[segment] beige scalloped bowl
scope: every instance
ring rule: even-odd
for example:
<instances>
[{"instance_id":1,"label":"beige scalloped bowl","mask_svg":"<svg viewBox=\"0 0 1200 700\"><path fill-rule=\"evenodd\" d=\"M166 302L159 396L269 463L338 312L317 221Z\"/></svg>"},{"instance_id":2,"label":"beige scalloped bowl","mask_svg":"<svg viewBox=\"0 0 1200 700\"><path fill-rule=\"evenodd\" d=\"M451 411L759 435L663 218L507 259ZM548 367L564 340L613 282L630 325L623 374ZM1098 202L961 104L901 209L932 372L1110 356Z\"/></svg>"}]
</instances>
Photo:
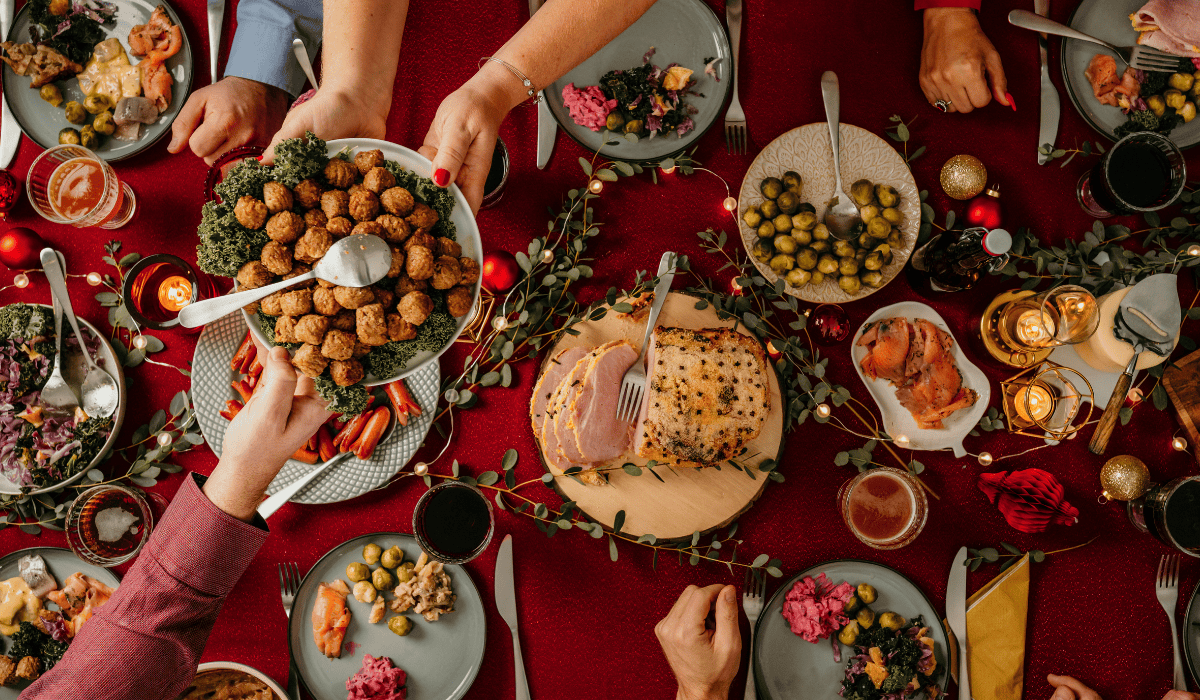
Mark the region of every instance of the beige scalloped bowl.
<instances>
[{"instance_id":1,"label":"beige scalloped bowl","mask_svg":"<svg viewBox=\"0 0 1200 700\"><path fill-rule=\"evenodd\" d=\"M287 700L290 696L273 679L260 671L249 666L233 662L208 662L200 664L197 668L197 675L209 671L219 670L230 671L238 671L251 676L267 685L275 695L277 700Z\"/></svg>"},{"instance_id":2,"label":"beige scalloped bowl","mask_svg":"<svg viewBox=\"0 0 1200 700\"><path fill-rule=\"evenodd\" d=\"M900 227L904 245L895 251L893 261L881 269L883 284L878 288L863 286L856 294L848 294L840 288L835 277L830 276L819 285L806 285L800 288L786 287L787 293L805 301L817 303L845 303L866 297L890 283L904 267L915 246L920 226L920 194L910 170L899 153L882 138L862 128L844 123L840 125L842 184L848 193L852 182L865 178L877 184L886 184L895 188L901 197L899 209L904 217ZM779 277L768 265L755 260L751 252L758 235L744 223L740 215L747 207L760 205L764 198L758 186L765 177L780 177L788 170L798 171L803 181L803 201L812 203L821 219L836 187L828 128L825 122L799 127L785 133L766 146L753 161L742 183L736 215L742 240L750 259L763 277L773 284Z\"/></svg>"}]
</instances>

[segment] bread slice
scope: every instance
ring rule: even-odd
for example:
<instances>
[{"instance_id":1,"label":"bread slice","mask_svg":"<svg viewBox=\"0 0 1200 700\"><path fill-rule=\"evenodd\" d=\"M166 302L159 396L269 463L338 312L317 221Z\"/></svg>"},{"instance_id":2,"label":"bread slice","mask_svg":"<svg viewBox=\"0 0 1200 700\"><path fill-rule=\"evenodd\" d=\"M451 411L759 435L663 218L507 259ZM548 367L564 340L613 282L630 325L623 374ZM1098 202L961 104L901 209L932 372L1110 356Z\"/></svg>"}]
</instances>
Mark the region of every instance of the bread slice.
<instances>
[{"instance_id":1,"label":"bread slice","mask_svg":"<svg viewBox=\"0 0 1200 700\"><path fill-rule=\"evenodd\" d=\"M713 465L737 456L746 444L758 436L771 407L769 369L763 347L756 339L731 329L709 329L657 328L647 355L647 388L635 440L635 451L638 456L683 467L697 467Z\"/></svg>"}]
</instances>

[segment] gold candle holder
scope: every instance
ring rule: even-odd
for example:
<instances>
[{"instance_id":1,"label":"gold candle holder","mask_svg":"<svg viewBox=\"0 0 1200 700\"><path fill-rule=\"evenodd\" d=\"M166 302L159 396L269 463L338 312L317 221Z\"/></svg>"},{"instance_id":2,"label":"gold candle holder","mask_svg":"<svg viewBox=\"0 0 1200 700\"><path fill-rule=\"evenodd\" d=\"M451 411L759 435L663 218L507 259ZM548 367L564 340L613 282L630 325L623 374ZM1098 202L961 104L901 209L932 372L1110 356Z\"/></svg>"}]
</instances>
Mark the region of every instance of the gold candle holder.
<instances>
[{"instance_id":1,"label":"gold candle holder","mask_svg":"<svg viewBox=\"0 0 1200 700\"><path fill-rule=\"evenodd\" d=\"M1100 319L1098 304L1094 296L1084 288L1073 285L1061 285L1040 293L1024 290L1004 292L995 298L981 317L981 335L986 349L996 359L1013 367L1032 367L1040 364L1047 359L1055 347L1083 342L1093 335L1098 327Z\"/></svg>"},{"instance_id":2,"label":"gold candle holder","mask_svg":"<svg viewBox=\"0 0 1200 700\"><path fill-rule=\"evenodd\" d=\"M1089 381L1079 371L1051 362L1045 362L1029 368L1000 383L1003 393L1003 408L1010 433L1062 441L1088 423L1094 406L1093 391ZM1080 419L1081 408L1086 400L1088 406L1086 414ZM1081 388L1086 386L1086 394Z\"/></svg>"}]
</instances>

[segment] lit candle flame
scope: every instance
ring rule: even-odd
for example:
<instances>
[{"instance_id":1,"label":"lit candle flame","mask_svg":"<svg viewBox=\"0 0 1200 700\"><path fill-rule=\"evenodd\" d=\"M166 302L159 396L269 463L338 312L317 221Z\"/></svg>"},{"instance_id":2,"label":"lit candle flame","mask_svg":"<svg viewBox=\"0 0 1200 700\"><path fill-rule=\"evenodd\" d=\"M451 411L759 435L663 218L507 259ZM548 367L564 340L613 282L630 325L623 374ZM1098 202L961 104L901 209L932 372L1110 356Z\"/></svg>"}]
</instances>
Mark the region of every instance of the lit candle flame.
<instances>
[{"instance_id":1,"label":"lit candle flame","mask_svg":"<svg viewBox=\"0 0 1200 700\"><path fill-rule=\"evenodd\" d=\"M188 279L178 275L174 275L163 280L158 289L158 300L163 309L173 312L177 312L192 302L192 286Z\"/></svg>"}]
</instances>

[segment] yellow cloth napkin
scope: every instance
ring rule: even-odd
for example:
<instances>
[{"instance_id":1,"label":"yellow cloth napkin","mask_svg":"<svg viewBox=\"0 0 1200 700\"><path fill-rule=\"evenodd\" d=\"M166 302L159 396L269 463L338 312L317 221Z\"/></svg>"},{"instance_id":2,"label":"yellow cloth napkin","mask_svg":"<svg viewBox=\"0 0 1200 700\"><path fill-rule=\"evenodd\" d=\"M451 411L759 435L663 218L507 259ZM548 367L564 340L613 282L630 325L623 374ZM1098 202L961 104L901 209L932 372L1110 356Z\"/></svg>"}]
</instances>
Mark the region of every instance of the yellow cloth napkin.
<instances>
[{"instance_id":1,"label":"yellow cloth napkin","mask_svg":"<svg viewBox=\"0 0 1200 700\"><path fill-rule=\"evenodd\" d=\"M974 700L1020 700L1022 696L1028 600L1030 580L1029 569L1030 560L1028 554L967 599L966 619L969 639L971 693ZM950 638L950 671L956 682L958 673L957 642L947 624L946 628Z\"/></svg>"}]
</instances>

